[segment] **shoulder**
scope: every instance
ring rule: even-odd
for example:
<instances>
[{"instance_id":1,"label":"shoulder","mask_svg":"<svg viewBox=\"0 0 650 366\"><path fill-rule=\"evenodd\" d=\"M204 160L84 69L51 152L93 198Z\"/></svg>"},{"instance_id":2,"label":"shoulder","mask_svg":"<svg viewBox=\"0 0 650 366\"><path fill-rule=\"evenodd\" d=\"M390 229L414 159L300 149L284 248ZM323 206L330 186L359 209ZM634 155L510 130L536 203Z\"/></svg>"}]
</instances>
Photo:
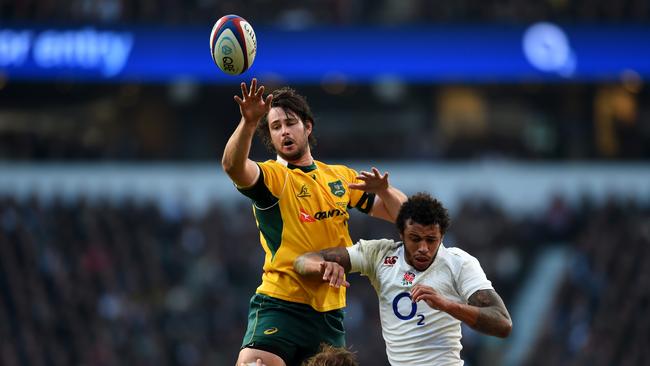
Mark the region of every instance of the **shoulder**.
<instances>
[{"instance_id":1,"label":"shoulder","mask_svg":"<svg viewBox=\"0 0 650 366\"><path fill-rule=\"evenodd\" d=\"M326 168L331 170L338 174L348 175L356 176L357 172L353 169L344 165L336 164L329 164L318 161L314 160L316 161L314 161L318 168Z\"/></svg>"},{"instance_id":2,"label":"shoulder","mask_svg":"<svg viewBox=\"0 0 650 366\"><path fill-rule=\"evenodd\" d=\"M450 247L448 248L443 246L441 248L445 253L444 257L445 261L452 270L455 273L459 271L467 264L478 263L478 260L473 256L462 249L457 247Z\"/></svg>"},{"instance_id":3,"label":"shoulder","mask_svg":"<svg viewBox=\"0 0 650 366\"><path fill-rule=\"evenodd\" d=\"M267 161L259 162L255 162L261 167L271 169L281 169L285 170L287 169L286 165L282 164L275 160L265 160Z\"/></svg>"},{"instance_id":4,"label":"shoulder","mask_svg":"<svg viewBox=\"0 0 650 366\"><path fill-rule=\"evenodd\" d=\"M269 176L277 178L281 178L287 176L287 173L291 171L287 166L275 160L269 160L262 162L257 162L257 164L262 172L263 172L265 176Z\"/></svg>"},{"instance_id":5,"label":"shoulder","mask_svg":"<svg viewBox=\"0 0 650 366\"><path fill-rule=\"evenodd\" d=\"M368 240L360 239L356 244L349 248L349 250L355 250L361 254L367 257L379 257L388 255L396 251L402 246L402 242L397 242L391 239L380 239Z\"/></svg>"},{"instance_id":6,"label":"shoulder","mask_svg":"<svg viewBox=\"0 0 650 366\"><path fill-rule=\"evenodd\" d=\"M475 278L477 275L482 277L487 281L484 272L478 259L460 248L453 247L451 248L446 248L447 255L446 256L451 272L459 279Z\"/></svg>"},{"instance_id":7,"label":"shoulder","mask_svg":"<svg viewBox=\"0 0 650 366\"><path fill-rule=\"evenodd\" d=\"M350 259L351 267L352 272L359 272L364 275L374 278L378 266L386 261L390 257L396 257L395 253L400 250L402 243L389 239L365 240L361 239L353 246L347 248Z\"/></svg>"},{"instance_id":8,"label":"shoulder","mask_svg":"<svg viewBox=\"0 0 650 366\"><path fill-rule=\"evenodd\" d=\"M457 247L445 247L445 249L449 255L452 260L464 260L474 258L474 257L462 249Z\"/></svg>"}]
</instances>

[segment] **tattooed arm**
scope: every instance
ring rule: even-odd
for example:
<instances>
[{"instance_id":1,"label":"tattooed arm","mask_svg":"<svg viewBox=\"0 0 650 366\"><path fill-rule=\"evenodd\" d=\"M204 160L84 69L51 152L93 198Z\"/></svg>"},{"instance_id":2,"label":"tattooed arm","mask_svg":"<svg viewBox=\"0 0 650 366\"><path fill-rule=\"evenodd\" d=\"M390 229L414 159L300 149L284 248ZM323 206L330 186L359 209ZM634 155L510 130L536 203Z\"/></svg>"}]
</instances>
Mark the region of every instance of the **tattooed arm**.
<instances>
[{"instance_id":1,"label":"tattooed arm","mask_svg":"<svg viewBox=\"0 0 650 366\"><path fill-rule=\"evenodd\" d=\"M470 296L467 304L462 304L451 301L445 298L432 288L428 286L416 285L411 289L411 294L413 301L423 300L431 307L446 312L455 318L464 322L474 329L483 333L503 338L507 337L510 333L512 328L512 322L509 314L502 300L495 290L491 289L479 290Z\"/></svg>"},{"instance_id":2,"label":"tattooed arm","mask_svg":"<svg viewBox=\"0 0 650 366\"><path fill-rule=\"evenodd\" d=\"M349 283L345 279L345 273L349 271L351 267L349 254L346 248L340 247L335 247L316 252L308 252L298 257L294 262L294 270L298 273L305 276L320 274L323 280L329 282L330 286L337 288L341 286L349 287Z\"/></svg>"},{"instance_id":3,"label":"tattooed arm","mask_svg":"<svg viewBox=\"0 0 650 366\"><path fill-rule=\"evenodd\" d=\"M468 302L470 306L474 306L479 308L478 316L475 323L470 325L475 329L486 334L493 335L504 338L510 334L512 327L512 321L503 301L496 291L491 288L486 290L478 290L469 298Z\"/></svg>"}]
</instances>

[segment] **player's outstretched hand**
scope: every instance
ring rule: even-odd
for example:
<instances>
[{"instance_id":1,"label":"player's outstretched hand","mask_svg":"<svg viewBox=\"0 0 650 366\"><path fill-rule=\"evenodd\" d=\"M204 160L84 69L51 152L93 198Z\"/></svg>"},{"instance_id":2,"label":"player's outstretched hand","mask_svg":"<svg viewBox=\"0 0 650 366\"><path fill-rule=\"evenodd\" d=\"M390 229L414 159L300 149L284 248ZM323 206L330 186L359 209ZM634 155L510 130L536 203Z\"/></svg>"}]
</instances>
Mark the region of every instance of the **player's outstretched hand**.
<instances>
[{"instance_id":1,"label":"player's outstretched hand","mask_svg":"<svg viewBox=\"0 0 650 366\"><path fill-rule=\"evenodd\" d=\"M361 190L370 193L378 193L385 190L389 187L388 177L388 173L386 172L382 175L378 169L372 166L372 172L363 171L355 178L361 181L361 183L353 183L349 184L349 188Z\"/></svg>"},{"instance_id":2,"label":"player's outstretched hand","mask_svg":"<svg viewBox=\"0 0 650 366\"><path fill-rule=\"evenodd\" d=\"M235 95L234 98L238 105L239 105L241 114L244 119L245 123L257 125L258 122L270 109L271 104L273 97L271 93L264 100L263 95L265 87L263 86L257 86L257 79L253 78L251 82L250 90L243 81L241 84L242 97Z\"/></svg>"},{"instance_id":3,"label":"player's outstretched hand","mask_svg":"<svg viewBox=\"0 0 650 366\"><path fill-rule=\"evenodd\" d=\"M446 311L448 305L450 301L448 300L431 287L419 284L417 284L410 290L412 301L417 302L421 300L425 301L430 307L439 310Z\"/></svg>"},{"instance_id":4,"label":"player's outstretched hand","mask_svg":"<svg viewBox=\"0 0 650 366\"><path fill-rule=\"evenodd\" d=\"M349 282L345 280L345 271L343 267L339 264L335 262L325 261L320 264L320 271L323 276L323 281L329 281L329 284L331 287L340 288L340 286L348 287L350 286Z\"/></svg>"}]
</instances>

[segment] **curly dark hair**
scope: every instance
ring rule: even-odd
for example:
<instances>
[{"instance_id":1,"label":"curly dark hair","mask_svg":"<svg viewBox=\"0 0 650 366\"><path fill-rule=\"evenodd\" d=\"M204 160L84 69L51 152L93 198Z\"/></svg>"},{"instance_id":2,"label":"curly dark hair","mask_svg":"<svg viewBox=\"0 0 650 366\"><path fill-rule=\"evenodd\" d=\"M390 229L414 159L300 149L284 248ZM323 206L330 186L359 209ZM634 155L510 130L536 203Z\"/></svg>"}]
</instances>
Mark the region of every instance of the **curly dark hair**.
<instances>
[{"instance_id":1,"label":"curly dark hair","mask_svg":"<svg viewBox=\"0 0 650 366\"><path fill-rule=\"evenodd\" d=\"M305 97L299 94L293 89L289 87L282 87L272 92L273 98L271 104L271 108L278 107L286 111L291 111L297 115L301 120L303 124L309 121L312 125L312 132L309 137L308 141L312 149L316 144L316 140L313 133L313 127L315 123L314 117L308 104ZM258 135L268 150L274 153L275 151L271 140L269 128L267 114L260 121L257 126L256 131Z\"/></svg>"},{"instance_id":2,"label":"curly dark hair","mask_svg":"<svg viewBox=\"0 0 650 366\"><path fill-rule=\"evenodd\" d=\"M427 193L420 192L408 198L408 200L402 204L396 220L397 227L400 233L403 233L407 222L410 219L419 224L424 225L439 224L440 232L444 235L450 224L450 218L447 210L439 200L433 198Z\"/></svg>"},{"instance_id":3,"label":"curly dark hair","mask_svg":"<svg viewBox=\"0 0 650 366\"><path fill-rule=\"evenodd\" d=\"M322 343L320 352L307 360L301 366L358 366L355 353L354 353L343 347L335 347Z\"/></svg>"}]
</instances>

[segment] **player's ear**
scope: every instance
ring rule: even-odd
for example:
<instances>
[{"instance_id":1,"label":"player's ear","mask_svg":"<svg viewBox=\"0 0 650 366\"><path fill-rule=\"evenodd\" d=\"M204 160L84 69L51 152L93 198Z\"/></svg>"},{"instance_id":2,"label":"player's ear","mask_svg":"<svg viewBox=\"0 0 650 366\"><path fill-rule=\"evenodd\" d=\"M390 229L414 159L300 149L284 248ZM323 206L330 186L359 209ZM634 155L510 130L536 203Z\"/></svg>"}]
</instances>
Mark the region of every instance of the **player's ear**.
<instances>
[{"instance_id":1,"label":"player's ear","mask_svg":"<svg viewBox=\"0 0 650 366\"><path fill-rule=\"evenodd\" d=\"M305 128L305 132L306 131L308 135L312 132L313 122L310 120L305 120L303 124L304 124Z\"/></svg>"}]
</instances>

